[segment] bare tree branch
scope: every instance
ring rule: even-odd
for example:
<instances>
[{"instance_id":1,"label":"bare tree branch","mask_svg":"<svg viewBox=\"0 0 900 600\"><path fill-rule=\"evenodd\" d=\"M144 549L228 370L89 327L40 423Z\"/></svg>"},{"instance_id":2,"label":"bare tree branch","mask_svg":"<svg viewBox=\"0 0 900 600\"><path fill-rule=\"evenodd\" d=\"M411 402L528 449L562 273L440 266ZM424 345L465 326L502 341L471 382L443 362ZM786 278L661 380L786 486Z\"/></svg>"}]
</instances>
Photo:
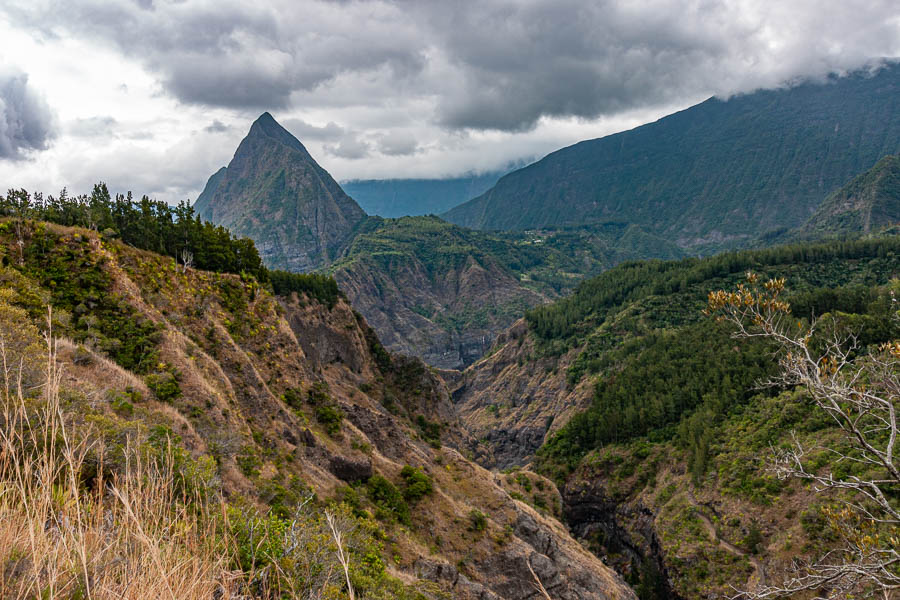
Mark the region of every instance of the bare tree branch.
<instances>
[{"instance_id":1,"label":"bare tree branch","mask_svg":"<svg viewBox=\"0 0 900 600\"><path fill-rule=\"evenodd\" d=\"M900 589L900 511L897 500L900 489L900 469L896 457L898 399L900 395L900 342L892 342L877 349L862 348L856 332L846 330L836 319L813 320L807 325L792 318L789 304L781 298L785 284L784 278L759 283L756 275L748 272L746 284L738 285L737 290L710 292L706 312L733 323L736 338L763 338L774 342L781 372L767 384L803 388L816 408L828 415L842 436L843 446L806 448L793 433L791 448L774 451L773 471L780 479L797 478L812 482L816 492L831 492L842 509L826 511L831 528L837 533L841 546L812 563L795 562L782 583L741 592L734 598L763 600L813 591L819 598L874 597L892 598L895 590ZM807 458L811 450L825 450L831 457L828 471L809 469ZM857 474L835 476L834 467L842 462L860 465Z\"/></svg>"}]
</instances>

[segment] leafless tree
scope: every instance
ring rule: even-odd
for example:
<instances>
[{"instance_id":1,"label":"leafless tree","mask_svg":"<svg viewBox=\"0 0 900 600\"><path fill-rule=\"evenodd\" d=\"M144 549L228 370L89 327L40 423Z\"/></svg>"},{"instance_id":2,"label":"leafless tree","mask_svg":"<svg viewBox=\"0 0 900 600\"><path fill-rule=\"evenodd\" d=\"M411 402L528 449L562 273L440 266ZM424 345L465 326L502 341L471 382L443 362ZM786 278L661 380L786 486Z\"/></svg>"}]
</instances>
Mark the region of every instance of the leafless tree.
<instances>
[{"instance_id":1,"label":"leafless tree","mask_svg":"<svg viewBox=\"0 0 900 600\"><path fill-rule=\"evenodd\" d=\"M355 595L350 578L349 567L350 569L349 555L345 548L345 536L348 527L344 520L330 510L324 512L326 521L335 543L337 558L343 570L350 600L355 600Z\"/></svg>"},{"instance_id":2,"label":"leafless tree","mask_svg":"<svg viewBox=\"0 0 900 600\"><path fill-rule=\"evenodd\" d=\"M180 257L182 265L183 272L187 273L186 272L193 267L194 261L194 257L192 252L186 248L181 250Z\"/></svg>"},{"instance_id":3,"label":"leafless tree","mask_svg":"<svg viewBox=\"0 0 900 600\"><path fill-rule=\"evenodd\" d=\"M797 478L811 482L816 492L831 492L838 508L825 511L826 520L838 536L839 546L811 563L797 561L779 584L762 586L753 591L740 593L739 598L766 599L812 592L820 598L879 597L894 598L900 588L900 510L898 506L900 475L896 451L898 433L897 412L900 395L900 342L890 342L876 349L861 348L857 336L836 319L813 320L809 325L795 320L784 297L785 279L773 279L760 284L755 274L748 273L746 282L732 291L710 292L707 311L735 324L737 338L763 338L775 343L780 369L770 384L801 387L815 407L830 417L842 441L815 448L807 447L793 434L791 448L774 452L773 470L779 478ZM812 470L805 460L813 450L827 452L832 458L826 469ZM852 463L854 474L836 477L831 468L840 463Z\"/></svg>"}]
</instances>

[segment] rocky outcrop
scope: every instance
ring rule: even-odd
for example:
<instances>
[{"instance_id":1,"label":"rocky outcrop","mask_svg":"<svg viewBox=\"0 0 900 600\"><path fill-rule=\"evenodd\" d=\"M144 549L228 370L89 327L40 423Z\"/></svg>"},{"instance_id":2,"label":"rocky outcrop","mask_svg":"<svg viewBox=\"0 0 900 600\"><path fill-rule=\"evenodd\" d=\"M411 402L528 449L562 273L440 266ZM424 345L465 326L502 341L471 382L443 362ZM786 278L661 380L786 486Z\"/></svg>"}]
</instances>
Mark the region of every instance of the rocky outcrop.
<instances>
[{"instance_id":1,"label":"rocky outcrop","mask_svg":"<svg viewBox=\"0 0 900 600\"><path fill-rule=\"evenodd\" d=\"M343 301L330 308L308 297L275 298L253 281L235 275L176 269L172 259L101 241L97 233L48 226L45 248L60 245L59 260L72 260L67 271L90 270L94 281L110 281L103 291L143 323L154 325L153 356L179 389L164 402L138 377L89 349L90 360L73 361L79 350L71 342L62 356L69 384L98 406L121 394L137 392L133 416L169 426L191 453L215 456L216 473L226 495L251 498L263 505L293 486L313 491L320 500L336 499L353 485L378 474L400 485L404 465L420 468L433 481L433 492L415 502L408 527L387 518L379 523L389 541L391 567L406 581L434 577L441 591L454 597L511 600L538 599L529 564L555 599L605 598L631 600L635 595L613 572L578 544L559 523L544 517L509 496L491 473L467 458L472 442L455 413L447 388L421 361L387 355L366 322ZM30 290L45 294L38 279L27 282ZM448 566L425 570L422 559ZM46 253L34 254L35 269ZM317 409L329 407L326 420ZM1 242L13 247L9 235Z\"/></svg>"},{"instance_id":2,"label":"rocky outcrop","mask_svg":"<svg viewBox=\"0 0 900 600\"><path fill-rule=\"evenodd\" d=\"M528 331L525 320L520 320L498 338L491 353L458 375L447 375L447 379L459 414L471 434L489 445L494 461L491 466L502 468L527 464L548 436L564 425L570 417L590 404L592 389L588 381L583 381L573 387L567 381L566 368L574 353L555 358L540 358Z\"/></svg>"}]
</instances>

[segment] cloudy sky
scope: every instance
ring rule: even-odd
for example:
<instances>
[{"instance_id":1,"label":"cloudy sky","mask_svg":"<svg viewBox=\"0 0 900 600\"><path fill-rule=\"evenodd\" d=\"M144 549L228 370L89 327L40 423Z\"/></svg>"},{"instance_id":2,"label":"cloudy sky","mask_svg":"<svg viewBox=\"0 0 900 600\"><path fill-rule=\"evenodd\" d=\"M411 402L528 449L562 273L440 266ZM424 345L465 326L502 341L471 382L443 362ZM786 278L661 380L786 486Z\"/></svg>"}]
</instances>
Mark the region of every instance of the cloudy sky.
<instances>
[{"instance_id":1,"label":"cloudy sky","mask_svg":"<svg viewBox=\"0 0 900 600\"><path fill-rule=\"evenodd\" d=\"M132 190L169 201L196 197L210 173L227 163L253 119L266 109L300 139L336 178L438 177L495 169L515 161L530 160L562 146L636 126L715 95L725 96L860 68L878 57L900 57L900 4L895 0L658 0L624 2L553 0L330 0L3 0L0 4L0 188L21 187L53 193L64 186L77 193L104 179L116 191Z\"/></svg>"}]
</instances>

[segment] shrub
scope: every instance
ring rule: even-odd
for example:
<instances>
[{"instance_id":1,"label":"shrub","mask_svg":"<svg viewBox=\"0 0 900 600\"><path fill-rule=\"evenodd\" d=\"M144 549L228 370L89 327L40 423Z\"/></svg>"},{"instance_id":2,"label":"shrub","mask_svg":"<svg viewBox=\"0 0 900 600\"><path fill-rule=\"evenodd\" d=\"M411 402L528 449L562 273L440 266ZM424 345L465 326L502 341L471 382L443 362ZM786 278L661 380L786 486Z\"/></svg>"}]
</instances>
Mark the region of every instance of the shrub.
<instances>
[{"instance_id":1,"label":"shrub","mask_svg":"<svg viewBox=\"0 0 900 600\"><path fill-rule=\"evenodd\" d=\"M317 421L324 426L329 435L334 435L339 432L344 414L335 404L325 404L316 407L315 412Z\"/></svg>"},{"instance_id":2,"label":"shrub","mask_svg":"<svg viewBox=\"0 0 900 600\"><path fill-rule=\"evenodd\" d=\"M415 422L417 427L422 436L433 448L438 449L441 447L441 442L440 437L442 429L441 423L428 421L423 415L416 415Z\"/></svg>"},{"instance_id":3,"label":"shrub","mask_svg":"<svg viewBox=\"0 0 900 600\"><path fill-rule=\"evenodd\" d=\"M297 387L293 387L285 390L282 396L285 403L290 407L296 410L300 410L302 407L302 389Z\"/></svg>"},{"instance_id":4,"label":"shrub","mask_svg":"<svg viewBox=\"0 0 900 600\"><path fill-rule=\"evenodd\" d=\"M308 399L311 404L315 405L329 403L331 402L330 390L328 384L322 381L320 381L313 384L308 391Z\"/></svg>"},{"instance_id":5,"label":"shrub","mask_svg":"<svg viewBox=\"0 0 900 600\"><path fill-rule=\"evenodd\" d=\"M404 488L403 495L406 500L413 503L418 502L423 496L433 493L433 483L430 477L419 468L414 468L409 465L405 465L401 471L401 476L404 481Z\"/></svg>"},{"instance_id":6,"label":"shrub","mask_svg":"<svg viewBox=\"0 0 900 600\"><path fill-rule=\"evenodd\" d=\"M381 475L375 474L368 480L367 485L369 498L380 510L376 512L376 516L383 519L389 516L396 518L401 523L407 525L411 523L409 506L400 492L391 482Z\"/></svg>"},{"instance_id":7,"label":"shrub","mask_svg":"<svg viewBox=\"0 0 900 600\"><path fill-rule=\"evenodd\" d=\"M169 371L151 374L145 377L145 382L148 387L161 402L171 403L182 395L176 374Z\"/></svg>"},{"instance_id":8,"label":"shrub","mask_svg":"<svg viewBox=\"0 0 900 600\"><path fill-rule=\"evenodd\" d=\"M469 530L477 532L484 532L487 528L487 518L484 513L477 509L472 509L469 514L470 525Z\"/></svg>"},{"instance_id":9,"label":"shrub","mask_svg":"<svg viewBox=\"0 0 900 600\"><path fill-rule=\"evenodd\" d=\"M760 545L763 541L762 533L756 520L752 520L750 524L748 533L744 540L744 546L747 551L752 554L758 554L760 550Z\"/></svg>"}]
</instances>

